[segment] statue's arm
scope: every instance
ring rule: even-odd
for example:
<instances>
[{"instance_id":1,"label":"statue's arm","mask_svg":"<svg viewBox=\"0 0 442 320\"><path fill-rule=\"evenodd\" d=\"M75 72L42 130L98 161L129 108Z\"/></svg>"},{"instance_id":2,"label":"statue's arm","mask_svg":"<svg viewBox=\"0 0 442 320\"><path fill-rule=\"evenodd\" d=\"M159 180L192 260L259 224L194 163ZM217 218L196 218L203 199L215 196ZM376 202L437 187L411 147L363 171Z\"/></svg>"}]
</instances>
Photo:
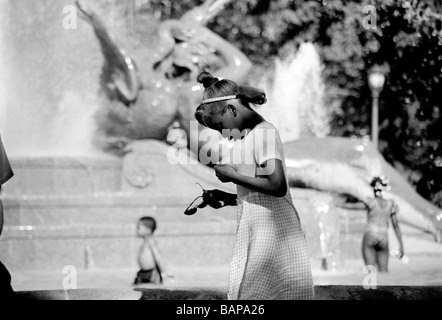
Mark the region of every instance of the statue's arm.
<instances>
[{"instance_id":1,"label":"statue's arm","mask_svg":"<svg viewBox=\"0 0 442 320\"><path fill-rule=\"evenodd\" d=\"M135 101L138 95L140 88L140 82L137 70L134 62L126 52L116 44L115 40L110 35L101 19L92 11L86 8L78 1L75 2L79 10L79 16L85 21L92 26L99 42L105 61L101 77L101 85L106 93L112 100L117 99L128 105Z\"/></svg>"},{"instance_id":2,"label":"statue's arm","mask_svg":"<svg viewBox=\"0 0 442 320\"><path fill-rule=\"evenodd\" d=\"M230 79L234 81L239 81L247 75L253 65L248 58L241 51L221 37L207 28L203 27L198 29L196 37L208 45L212 46L223 59L225 62L225 66L216 71L216 76L218 77Z\"/></svg>"},{"instance_id":3,"label":"statue's arm","mask_svg":"<svg viewBox=\"0 0 442 320\"><path fill-rule=\"evenodd\" d=\"M399 250L398 254L399 256L397 257L401 258L404 254L404 248L401 230L399 226L398 220L396 215L398 211L398 207L394 204L394 211L391 212L391 217L392 225L398 241L399 246L398 250Z\"/></svg>"},{"instance_id":4,"label":"statue's arm","mask_svg":"<svg viewBox=\"0 0 442 320\"><path fill-rule=\"evenodd\" d=\"M225 66L216 71L217 77L227 78L236 81L240 81L249 71L252 65L249 59L238 49L221 37L204 26L190 25L180 20L167 20L161 24L158 30L158 35L160 44L158 50L155 54L155 61L160 61L171 52L176 44L176 39L191 44L202 44L213 49L222 59Z\"/></svg>"},{"instance_id":5,"label":"statue's arm","mask_svg":"<svg viewBox=\"0 0 442 320\"><path fill-rule=\"evenodd\" d=\"M200 25L203 26L205 25L217 15L221 12L228 3L232 2L232 0L206 0L204 3L190 10L183 15L180 20L187 23Z\"/></svg>"}]
</instances>

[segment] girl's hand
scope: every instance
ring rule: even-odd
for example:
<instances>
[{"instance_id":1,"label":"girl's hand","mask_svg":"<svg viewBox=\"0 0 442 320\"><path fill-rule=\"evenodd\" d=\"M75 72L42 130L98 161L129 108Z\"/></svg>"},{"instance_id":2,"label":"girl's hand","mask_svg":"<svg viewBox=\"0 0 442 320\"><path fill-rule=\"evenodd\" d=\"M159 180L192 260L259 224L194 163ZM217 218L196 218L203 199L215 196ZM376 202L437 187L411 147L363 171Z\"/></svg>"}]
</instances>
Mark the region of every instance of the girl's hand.
<instances>
[{"instance_id":1,"label":"girl's hand","mask_svg":"<svg viewBox=\"0 0 442 320\"><path fill-rule=\"evenodd\" d=\"M230 204L232 200L228 197L231 196L231 195L223 191L216 189L212 190L208 190L205 195L204 197L204 201L211 207L215 209L218 209L226 206Z\"/></svg>"},{"instance_id":2,"label":"girl's hand","mask_svg":"<svg viewBox=\"0 0 442 320\"><path fill-rule=\"evenodd\" d=\"M221 182L225 183L229 182L233 182L237 174L237 173L236 169L232 166L227 164L219 164L214 167L216 174L216 175Z\"/></svg>"}]
</instances>

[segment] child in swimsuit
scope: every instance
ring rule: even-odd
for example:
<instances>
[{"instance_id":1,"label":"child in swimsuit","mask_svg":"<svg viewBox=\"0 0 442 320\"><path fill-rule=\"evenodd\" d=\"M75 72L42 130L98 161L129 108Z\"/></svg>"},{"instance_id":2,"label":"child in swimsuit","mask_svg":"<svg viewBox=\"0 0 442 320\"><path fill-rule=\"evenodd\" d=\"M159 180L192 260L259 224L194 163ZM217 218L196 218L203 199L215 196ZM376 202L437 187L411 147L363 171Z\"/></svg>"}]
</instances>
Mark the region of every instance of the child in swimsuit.
<instances>
[{"instance_id":1,"label":"child in swimsuit","mask_svg":"<svg viewBox=\"0 0 442 320\"><path fill-rule=\"evenodd\" d=\"M375 198L370 198L365 201L368 210L367 225L362 244L362 252L365 264L368 266L375 266L381 272L388 272L389 249L388 234L389 220L391 220L394 229L399 243L399 247L398 258L402 258L404 254L402 238L396 215L398 211L398 207L393 200L387 200L383 198L383 192L388 186L387 180L383 177L375 177L370 185L373 187Z\"/></svg>"},{"instance_id":2,"label":"child in swimsuit","mask_svg":"<svg viewBox=\"0 0 442 320\"><path fill-rule=\"evenodd\" d=\"M310 261L305 239L298 213L293 204L287 182L283 147L277 129L251 108L249 103L258 104L266 103L265 94L260 90L238 85L233 81L215 78L206 72L202 72L197 80L204 85L205 90L202 102L196 111L195 117L201 125L220 132L224 137L234 141L232 150L223 154L222 163L214 167L216 175L222 183L233 182L237 187L237 194L230 194L220 190L210 191L206 197L209 205L215 208L230 205L237 205L237 232L230 270L228 299L233 300L314 299L314 292Z\"/></svg>"},{"instance_id":3,"label":"child in swimsuit","mask_svg":"<svg viewBox=\"0 0 442 320\"><path fill-rule=\"evenodd\" d=\"M140 248L138 256L138 262L141 270L138 272L134 282L135 285L149 283L158 284L162 284L164 279L171 276L166 273L158 248L156 241L154 238L153 234L156 229L157 224L155 219L151 217L143 217L139 219L137 226L137 236L143 239L143 243Z\"/></svg>"}]
</instances>

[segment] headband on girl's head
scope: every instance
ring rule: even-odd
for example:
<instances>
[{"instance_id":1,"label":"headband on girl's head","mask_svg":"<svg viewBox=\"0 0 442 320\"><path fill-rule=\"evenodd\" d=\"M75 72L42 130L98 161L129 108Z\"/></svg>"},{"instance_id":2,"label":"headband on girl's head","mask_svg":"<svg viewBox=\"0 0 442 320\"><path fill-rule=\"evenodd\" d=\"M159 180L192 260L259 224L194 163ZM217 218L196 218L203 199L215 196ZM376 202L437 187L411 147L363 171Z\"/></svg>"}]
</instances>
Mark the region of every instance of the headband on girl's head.
<instances>
[{"instance_id":1,"label":"headband on girl's head","mask_svg":"<svg viewBox=\"0 0 442 320\"><path fill-rule=\"evenodd\" d=\"M237 99L239 97L236 95L229 95L231 96L226 96L214 98L203 100L200 105L212 103L217 102L229 100L233 99Z\"/></svg>"}]
</instances>

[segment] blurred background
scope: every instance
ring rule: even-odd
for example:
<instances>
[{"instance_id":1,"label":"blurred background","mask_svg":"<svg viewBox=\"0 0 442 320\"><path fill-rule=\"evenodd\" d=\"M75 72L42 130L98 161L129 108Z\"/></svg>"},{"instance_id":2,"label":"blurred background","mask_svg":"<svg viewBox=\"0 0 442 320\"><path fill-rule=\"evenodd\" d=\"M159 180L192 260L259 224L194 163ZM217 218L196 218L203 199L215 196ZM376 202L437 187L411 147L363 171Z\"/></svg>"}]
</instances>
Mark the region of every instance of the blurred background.
<instances>
[{"instance_id":1,"label":"blurred background","mask_svg":"<svg viewBox=\"0 0 442 320\"><path fill-rule=\"evenodd\" d=\"M175 105L194 105L191 98L179 92L188 84L194 85L195 79L169 78L153 69L161 51L158 29L165 21L176 19L205 2L201 0L109 0L83 1L103 22L118 48L123 49L135 62L143 89L139 100L153 105L153 125L160 120L158 126L147 133L131 124L128 104L103 94L103 75L107 62L91 26L80 19L72 20L69 15L75 10L74 0L0 0L0 133L17 176L5 188L5 231L0 242L1 258L13 274L13 285L20 290L61 287L61 267L70 263L85 269L83 286L109 286L108 278L113 277L118 285L129 284L135 271L138 243L134 233L135 223L141 215L152 215L159 219L159 237L166 256L182 280L179 285L205 285L224 286L234 235L235 215L233 211L215 212L189 220L182 216L182 211L201 191L193 182L203 182L208 187L218 187L209 168L187 169L183 166L167 167L168 133L184 124L177 123ZM357 1L244 0L227 2L205 26L249 58L252 66L240 81L267 91L269 103L257 110L278 127L284 142L304 141L308 153L310 139L341 138L356 141L351 150L368 150L377 156L378 151L408 184L412 190L436 208L442 208L442 5L440 0L363 0ZM360 208L331 206L330 190L295 186L295 201L307 226L317 283L360 283L360 260L360 243L366 212ZM411 254L417 257L408 269L396 261L393 267L404 271L388 282L403 285L418 273L417 282L427 284L442 283L441 264L442 252L429 236L405 228ZM320 266L325 250L339 272L335 279ZM155 138L146 145L135 145L136 155L125 157L125 147L132 142ZM340 148L326 141L325 145L341 155L345 164L354 158ZM324 143L309 147L319 150ZM301 143L292 150L304 150ZM328 238L326 250L320 248Z\"/></svg>"}]
</instances>

